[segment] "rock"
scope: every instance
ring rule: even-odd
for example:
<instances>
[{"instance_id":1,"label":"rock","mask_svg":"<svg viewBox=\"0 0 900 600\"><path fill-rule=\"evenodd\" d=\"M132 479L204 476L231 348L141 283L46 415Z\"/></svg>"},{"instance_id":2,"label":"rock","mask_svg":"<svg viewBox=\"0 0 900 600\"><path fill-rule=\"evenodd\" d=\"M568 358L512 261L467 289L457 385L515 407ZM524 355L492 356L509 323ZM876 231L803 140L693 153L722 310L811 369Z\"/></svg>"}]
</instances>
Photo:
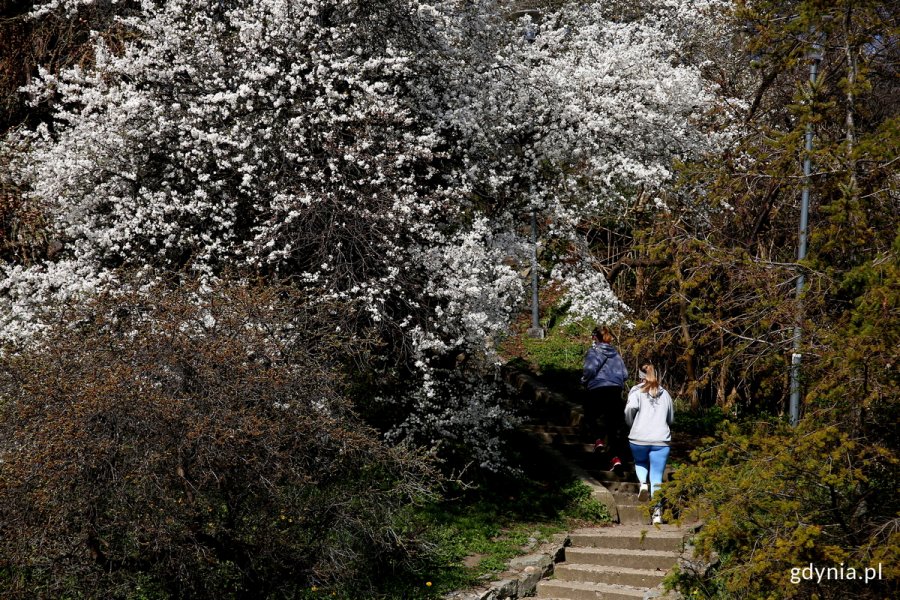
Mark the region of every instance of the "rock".
<instances>
[{"instance_id":1,"label":"rock","mask_svg":"<svg viewBox=\"0 0 900 600\"><path fill-rule=\"evenodd\" d=\"M552 564L552 557L542 553L540 554L532 554L512 559L509 564L509 568L513 570L526 569L529 567L534 567L542 573Z\"/></svg>"},{"instance_id":2,"label":"rock","mask_svg":"<svg viewBox=\"0 0 900 600\"><path fill-rule=\"evenodd\" d=\"M518 579L505 579L494 583L492 587L497 591L497 596L498 600L510 598L518 598Z\"/></svg>"},{"instance_id":3,"label":"rock","mask_svg":"<svg viewBox=\"0 0 900 600\"><path fill-rule=\"evenodd\" d=\"M518 592L520 596L525 596L532 595L536 589L538 583L542 578L543 574L543 570L535 566L527 566L519 576L518 583Z\"/></svg>"}]
</instances>

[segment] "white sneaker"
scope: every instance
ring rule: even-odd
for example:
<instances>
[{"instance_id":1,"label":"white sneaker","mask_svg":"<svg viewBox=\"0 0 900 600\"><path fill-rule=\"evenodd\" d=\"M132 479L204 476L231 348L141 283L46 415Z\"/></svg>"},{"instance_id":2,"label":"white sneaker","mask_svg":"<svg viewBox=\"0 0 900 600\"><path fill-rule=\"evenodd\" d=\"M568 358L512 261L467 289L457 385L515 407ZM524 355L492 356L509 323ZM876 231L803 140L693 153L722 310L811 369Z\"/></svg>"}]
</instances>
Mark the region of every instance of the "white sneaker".
<instances>
[{"instance_id":1,"label":"white sneaker","mask_svg":"<svg viewBox=\"0 0 900 600\"><path fill-rule=\"evenodd\" d=\"M662 511L660 506L658 506L653 510L652 517L652 524L663 524L662 515Z\"/></svg>"},{"instance_id":2,"label":"white sneaker","mask_svg":"<svg viewBox=\"0 0 900 600\"><path fill-rule=\"evenodd\" d=\"M642 502L649 500L650 495L649 491L649 487L647 483L641 483L638 495L638 500Z\"/></svg>"}]
</instances>

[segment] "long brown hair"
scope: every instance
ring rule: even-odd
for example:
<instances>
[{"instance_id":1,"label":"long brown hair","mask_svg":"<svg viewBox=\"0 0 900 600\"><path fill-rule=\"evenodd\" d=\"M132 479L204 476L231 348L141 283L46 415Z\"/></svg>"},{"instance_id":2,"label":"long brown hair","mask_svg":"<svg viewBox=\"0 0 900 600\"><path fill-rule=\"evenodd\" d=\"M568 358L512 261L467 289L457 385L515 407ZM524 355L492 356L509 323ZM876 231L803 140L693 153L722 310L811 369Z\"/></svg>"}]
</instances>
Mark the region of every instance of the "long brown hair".
<instances>
[{"instance_id":1,"label":"long brown hair","mask_svg":"<svg viewBox=\"0 0 900 600\"><path fill-rule=\"evenodd\" d=\"M614 338L608 328L599 326L594 328L592 332L592 336L597 339L597 340L607 344L611 344Z\"/></svg>"},{"instance_id":2,"label":"long brown hair","mask_svg":"<svg viewBox=\"0 0 900 600\"><path fill-rule=\"evenodd\" d=\"M640 384L641 390L652 395L658 394L660 387L658 377L654 367L650 364L645 364L641 367L641 371L644 375L642 383Z\"/></svg>"}]
</instances>

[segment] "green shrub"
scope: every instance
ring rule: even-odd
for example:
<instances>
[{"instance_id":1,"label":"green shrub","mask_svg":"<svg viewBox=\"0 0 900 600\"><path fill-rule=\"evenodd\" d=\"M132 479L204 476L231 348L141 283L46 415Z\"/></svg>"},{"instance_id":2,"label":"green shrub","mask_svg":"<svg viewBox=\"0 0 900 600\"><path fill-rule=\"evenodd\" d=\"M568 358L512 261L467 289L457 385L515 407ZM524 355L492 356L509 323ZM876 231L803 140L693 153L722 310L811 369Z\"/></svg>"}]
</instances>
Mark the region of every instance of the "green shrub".
<instances>
[{"instance_id":1,"label":"green shrub","mask_svg":"<svg viewBox=\"0 0 900 600\"><path fill-rule=\"evenodd\" d=\"M593 524L610 523L612 519L607 506L592 497L592 488L580 480L575 480L561 491L568 501L562 515L568 518L583 521L587 521Z\"/></svg>"},{"instance_id":2,"label":"green shrub","mask_svg":"<svg viewBox=\"0 0 900 600\"><path fill-rule=\"evenodd\" d=\"M698 411L680 410L676 410L674 422L671 429L680 433L703 436L713 435L718 427L725 419L725 415L721 408L716 405L707 409Z\"/></svg>"},{"instance_id":3,"label":"green shrub","mask_svg":"<svg viewBox=\"0 0 900 600\"><path fill-rule=\"evenodd\" d=\"M854 438L834 425L818 424L812 418L794 429L780 422L758 421L741 426L728 424L714 444L694 452L696 464L682 468L673 482L662 489L664 501L677 510L690 506L704 514L705 525L694 540L700 557L719 560L709 573L681 573L671 582L689 597L724 598L872 598L897 597L900 536L896 524L900 503L894 491L898 489L898 458L891 450L862 438ZM792 569L808 567L811 563L820 568L841 567L862 570L881 563L884 579L863 585L861 581L791 581Z\"/></svg>"}]
</instances>

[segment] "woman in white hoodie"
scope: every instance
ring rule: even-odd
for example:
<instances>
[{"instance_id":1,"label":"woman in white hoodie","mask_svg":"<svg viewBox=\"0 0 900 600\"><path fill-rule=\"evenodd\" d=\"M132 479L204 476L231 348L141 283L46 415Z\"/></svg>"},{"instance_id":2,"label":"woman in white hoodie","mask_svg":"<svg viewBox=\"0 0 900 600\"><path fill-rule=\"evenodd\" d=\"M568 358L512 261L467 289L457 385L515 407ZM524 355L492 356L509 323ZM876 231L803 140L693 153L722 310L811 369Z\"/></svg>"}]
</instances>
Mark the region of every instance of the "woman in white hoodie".
<instances>
[{"instance_id":1,"label":"woman in white hoodie","mask_svg":"<svg viewBox=\"0 0 900 600\"><path fill-rule=\"evenodd\" d=\"M629 441L634 460L636 473L640 483L639 500L645 500L652 496L660 486L668 457L671 438L670 426L674 418L674 406L670 394L661 387L655 370L652 365L647 364L641 367L640 378L642 382L630 389L624 415L626 423L630 426ZM653 523L662 523L661 507L658 503L653 510ZM649 487L646 481L649 473Z\"/></svg>"}]
</instances>

